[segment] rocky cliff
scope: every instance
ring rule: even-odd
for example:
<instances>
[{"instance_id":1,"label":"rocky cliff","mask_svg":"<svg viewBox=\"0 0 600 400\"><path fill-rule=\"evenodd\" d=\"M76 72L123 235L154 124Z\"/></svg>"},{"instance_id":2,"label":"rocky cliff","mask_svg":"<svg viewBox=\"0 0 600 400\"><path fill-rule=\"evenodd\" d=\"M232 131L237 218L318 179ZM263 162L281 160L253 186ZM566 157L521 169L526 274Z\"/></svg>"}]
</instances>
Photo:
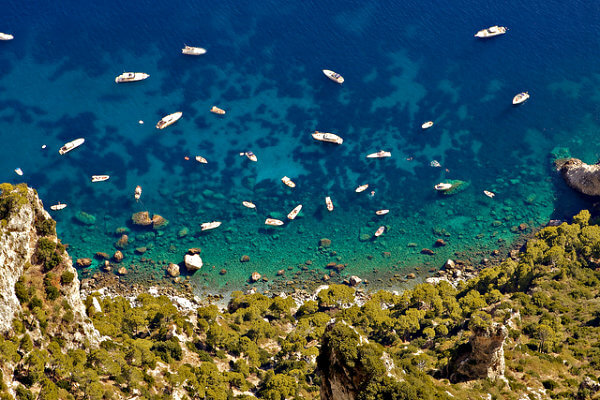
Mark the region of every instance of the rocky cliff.
<instances>
[{"instance_id":1,"label":"rocky cliff","mask_svg":"<svg viewBox=\"0 0 600 400\"><path fill-rule=\"evenodd\" d=\"M584 194L591 196L600 196L600 164L589 165L578 159L574 158L569 158L567 159L560 159L556 161L556 165L566 183L572 188Z\"/></svg>"}]
</instances>

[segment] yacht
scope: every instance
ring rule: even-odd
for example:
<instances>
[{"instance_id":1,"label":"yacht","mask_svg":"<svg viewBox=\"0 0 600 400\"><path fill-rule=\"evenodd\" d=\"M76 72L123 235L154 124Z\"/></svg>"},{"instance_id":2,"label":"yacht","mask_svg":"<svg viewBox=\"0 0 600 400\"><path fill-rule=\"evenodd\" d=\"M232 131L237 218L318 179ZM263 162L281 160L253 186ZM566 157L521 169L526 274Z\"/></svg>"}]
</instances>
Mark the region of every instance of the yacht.
<instances>
[{"instance_id":1,"label":"yacht","mask_svg":"<svg viewBox=\"0 0 600 400\"><path fill-rule=\"evenodd\" d=\"M248 201L243 201L242 204L244 206L251 209L255 209L256 207L257 206L253 203Z\"/></svg>"},{"instance_id":2,"label":"yacht","mask_svg":"<svg viewBox=\"0 0 600 400\"><path fill-rule=\"evenodd\" d=\"M156 124L156 128L161 130L171 125L177 121L182 117L182 112L175 112L164 117Z\"/></svg>"},{"instance_id":3,"label":"yacht","mask_svg":"<svg viewBox=\"0 0 600 400\"><path fill-rule=\"evenodd\" d=\"M301 210L303 206L301 204L297 206L287 215L287 219L294 220L298 214Z\"/></svg>"},{"instance_id":4,"label":"yacht","mask_svg":"<svg viewBox=\"0 0 600 400\"><path fill-rule=\"evenodd\" d=\"M185 45L183 49L182 50L182 54L191 55L202 55L206 53L205 49L200 47L196 47Z\"/></svg>"},{"instance_id":5,"label":"yacht","mask_svg":"<svg viewBox=\"0 0 600 400\"><path fill-rule=\"evenodd\" d=\"M328 195L326 198L325 196L325 201L327 208L328 211L333 211L334 207L334 206L330 197Z\"/></svg>"},{"instance_id":6,"label":"yacht","mask_svg":"<svg viewBox=\"0 0 600 400\"><path fill-rule=\"evenodd\" d=\"M135 200L138 201L139 201L140 198L142 193L142 187L139 185L137 185L135 189L134 196Z\"/></svg>"},{"instance_id":7,"label":"yacht","mask_svg":"<svg viewBox=\"0 0 600 400\"><path fill-rule=\"evenodd\" d=\"M17 168L14 170L17 175L22 176L23 174L23 172L21 168Z\"/></svg>"},{"instance_id":8,"label":"yacht","mask_svg":"<svg viewBox=\"0 0 600 400\"><path fill-rule=\"evenodd\" d=\"M483 193L487 196L491 198L493 198L495 195L496 194L490 191L484 190Z\"/></svg>"},{"instance_id":9,"label":"yacht","mask_svg":"<svg viewBox=\"0 0 600 400\"><path fill-rule=\"evenodd\" d=\"M226 111L218 107L214 106L210 109L210 112L220 115L224 115L226 112Z\"/></svg>"},{"instance_id":10,"label":"yacht","mask_svg":"<svg viewBox=\"0 0 600 400\"><path fill-rule=\"evenodd\" d=\"M523 92L514 96L512 103L513 105L517 105L522 103L526 101L531 96L527 93L529 92Z\"/></svg>"},{"instance_id":11,"label":"yacht","mask_svg":"<svg viewBox=\"0 0 600 400\"><path fill-rule=\"evenodd\" d=\"M115 82L118 83L131 82L140 81L148 78L149 74L141 72L124 72L124 73L120 75L115 78Z\"/></svg>"},{"instance_id":12,"label":"yacht","mask_svg":"<svg viewBox=\"0 0 600 400\"><path fill-rule=\"evenodd\" d=\"M108 175L92 175L91 180L91 182L100 182L108 180L111 177Z\"/></svg>"},{"instance_id":13,"label":"yacht","mask_svg":"<svg viewBox=\"0 0 600 400\"><path fill-rule=\"evenodd\" d=\"M14 39L14 36L12 34L8 34L0 32L0 40L6 41Z\"/></svg>"},{"instance_id":14,"label":"yacht","mask_svg":"<svg viewBox=\"0 0 600 400\"><path fill-rule=\"evenodd\" d=\"M366 158L382 158L391 157L391 152L387 151L380 150L379 152L373 153L367 155Z\"/></svg>"},{"instance_id":15,"label":"yacht","mask_svg":"<svg viewBox=\"0 0 600 400\"><path fill-rule=\"evenodd\" d=\"M378 210L374 213L379 216L388 214L390 210L388 209L381 209L383 210Z\"/></svg>"},{"instance_id":16,"label":"yacht","mask_svg":"<svg viewBox=\"0 0 600 400\"><path fill-rule=\"evenodd\" d=\"M365 184L360 186L355 189L355 192L358 193L365 191L369 186L368 184Z\"/></svg>"},{"instance_id":17,"label":"yacht","mask_svg":"<svg viewBox=\"0 0 600 400\"><path fill-rule=\"evenodd\" d=\"M440 191L444 191L449 190L452 186L452 184L448 183L439 183L434 186L434 188L435 190Z\"/></svg>"},{"instance_id":18,"label":"yacht","mask_svg":"<svg viewBox=\"0 0 600 400\"><path fill-rule=\"evenodd\" d=\"M284 224L284 222L280 220L272 218L268 218L265 220L265 224L267 225L274 226L280 226Z\"/></svg>"},{"instance_id":19,"label":"yacht","mask_svg":"<svg viewBox=\"0 0 600 400\"><path fill-rule=\"evenodd\" d=\"M291 188L294 188L296 185L289 177L285 176L281 178L281 181L287 186Z\"/></svg>"},{"instance_id":20,"label":"yacht","mask_svg":"<svg viewBox=\"0 0 600 400\"><path fill-rule=\"evenodd\" d=\"M507 29L506 27L499 26L495 25L497 26L492 26L486 29L481 30L477 32L474 36L480 38L485 38L492 37L504 34L506 33Z\"/></svg>"},{"instance_id":21,"label":"yacht","mask_svg":"<svg viewBox=\"0 0 600 400\"><path fill-rule=\"evenodd\" d=\"M249 151L245 152L239 153L240 156L245 156L250 160L254 162L257 162L257 158L255 154L253 152Z\"/></svg>"},{"instance_id":22,"label":"yacht","mask_svg":"<svg viewBox=\"0 0 600 400\"><path fill-rule=\"evenodd\" d=\"M67 205L67 204L59 202L57 204L50 206L50 209L53 210L61 210L68 206Z\"/></svg>"},{"instance_id":23,"label":"yacht","mask_svg":"<svg viewBox=\"0 0 600 400\"><path fill-rule=\"evenodd\" d=\"M343 143L343 139L339 136L332 133L323 132L315 131L312 135L312 136L315 140L325 142L337 144L341 144Z\"/></svg>"},{"instance_id":24,"label":"yacht","mask_svg":"<svg viewBox=\"0 0 600 400\"><path fill-rule=\"evenodd\" d=\"M202 223L201 226L201 230L204 231L214 229L218 227L223 223L219 221L211 221L213 222Z\"/></svg>"},{"instance_id":25,"label":"yacht","mask_svg":"<svg viewBox=\"0 0 600 400\"><path fill-rule=\"evenodd\" d=\"M375 237L379 237L380 235L384 233L385 229L385 226L380 226L376 231L374 234Z\"/></svg>"},{"instance_id":26,"label":"yacht","mask_svg":"<svg viewBox=\"0 0 600 400\"><path fill-rule=\"evenodd\" d=\"M434 122L432 121L428 121L422 124L422 129L424 129L424 130L429 128L433 126Z\"/></svg>"},{"instance_id":27,"label":"yacht","mask_svg":"<svg viewBox=\"0 0 600 400\"><path fill-rule=\"evenodd\" d=\"M341 84L344 82L344 78L339 74L333 71L325 69L322 70L322 71L328 78L337 83Z\"/></svg>"},{"instance_id":28,"label":"yacht","mask_svg":"<svg viewBox=\"0 0 600 400\"><path fill-rule=\"evenodd\" d=\"M60 148L59 150L59 154L63 155L76 148L83 144L86 140L83 138L79 138L67 143Z\"/></svg>"},{"instance_id":29,"label":"yacht","mask_svg":"<svg viewBox=\"0 0 600 400\"><path fill-rule=\"evenodd\" d=\"M197 162L207 164L207 160L203 157L198 155L198 156L195 157L195 159Z\"/></svg>"}]
</instances>

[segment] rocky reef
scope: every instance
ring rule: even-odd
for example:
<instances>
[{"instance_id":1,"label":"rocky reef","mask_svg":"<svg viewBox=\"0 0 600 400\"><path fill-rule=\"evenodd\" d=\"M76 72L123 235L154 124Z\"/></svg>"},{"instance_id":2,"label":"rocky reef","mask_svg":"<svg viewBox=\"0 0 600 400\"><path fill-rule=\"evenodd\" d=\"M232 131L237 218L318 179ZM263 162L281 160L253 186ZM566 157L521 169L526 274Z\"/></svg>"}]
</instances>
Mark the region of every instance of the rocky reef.
<instances>
[{"instance_id":1,"label":"rocky reef","mask_svg":"<svg viewBox=\"0 0 600 400\"><path fill-rule=\"evenodd\" d=\"M569 158L567 159L559 159L555 161L557 169L561 174L567 185L581 193L591 196L600 196L600 164L589 165L578 159L574 158Z\"/></svg>"}]
</instances>

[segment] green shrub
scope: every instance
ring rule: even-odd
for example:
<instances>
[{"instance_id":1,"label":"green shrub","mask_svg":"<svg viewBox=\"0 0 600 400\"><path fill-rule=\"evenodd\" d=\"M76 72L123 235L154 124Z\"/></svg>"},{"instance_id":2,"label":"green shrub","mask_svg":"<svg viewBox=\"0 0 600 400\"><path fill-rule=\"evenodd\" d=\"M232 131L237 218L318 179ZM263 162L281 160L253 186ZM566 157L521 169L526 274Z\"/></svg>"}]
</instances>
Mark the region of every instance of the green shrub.
<instances>
[{"instance_id":1,"label":"green shrub","mask_svg":"<svg viewBox=\"0 0 600 400\"><path fill-rule=\"evenodd\" d=\"M23 278L21 277L15 284L15 293L18 299L21 304L25 303L30 297L29 289L27 287L24 282Z\"/></svg>"},{"instance_id":2,"label":"green shrub","mask_svg":"<svg viewBox=\"0 0 600 400\"><path fill-rule=\"evenodd\" d=\"M36 224L36 228L38 235L43 236L56 236L56 221L51 218L48 218Z\"/></svg>"},{"instance_id":3,"label":"green shrub","mask_svg":"<svg viewBox=\"0 0 600 400\"><path fill-rule=\"evenodd\" d=\"M70 271L64 271L61 276L61 284L66 285L67 285L73 282L75 275L75 274Z\"/></svg>"}]
</instances>

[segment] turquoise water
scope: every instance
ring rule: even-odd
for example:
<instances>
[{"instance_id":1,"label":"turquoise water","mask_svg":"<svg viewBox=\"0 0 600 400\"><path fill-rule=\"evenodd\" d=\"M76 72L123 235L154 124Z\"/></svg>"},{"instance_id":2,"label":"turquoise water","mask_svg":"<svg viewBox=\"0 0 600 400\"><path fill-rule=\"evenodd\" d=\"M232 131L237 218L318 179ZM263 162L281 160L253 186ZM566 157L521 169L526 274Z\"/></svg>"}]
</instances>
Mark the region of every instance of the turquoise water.
<instances>
[{"instance_id":1,"label":"turquoise water","mask_svg":"<svg viewBox=\"0 0 600 400\"><path fill-rule=\"evenodd\" d=\"M347 264L341 275L360 275L383 285L392 284L391 276L439 268L447 258L465 258L477 263L498 248L504 250L525 233L554 219L566 219L593 201L571 192L552 168L553 153L565 152L591 163L599 159L595 139L599 131L596 59L599 6L583 2L533 1L520 5L464 0L447 9L429 1L408 3L339 1L281 4L277 2L108 2L92 5L69 2L58 5L10 2L0 20L0 30L16 35L13 41L0 43L0 124L2 181L26 182L37 189L46 206L62 201L69 207L53 214L59 234L73 258L91 257L98 251L113 254L119 226L131 230L123 264L131 270L126 279L162 279L166 262L180 263L187 248L201 247L205 267L191 278L199 292L243 288L253 270L266 276L277 288L291 280L296 287L323 276L327 263ZM130 222L132 213L146 210L170 220L167 227L159 231L136 228ZM304 204L299 217L280 228L266 229L266 216L284 217L296 204ZM450 196L439 195L432 186L446 179L465 181L465 190ZM475 31L494 24L509 26L508 34L487 40L474 39ZM137 83L115 85L114 77L124 71L147 71L151 78ZM314 130L333 132L345 138L341 147L313 141L310 135ZM182 110L184 118L161 132L153 127L163 115ZM81 147L61 157L56 150L78 136L87 139ZM184 44L205 47L208 53L197 58L179 54ZM334 84L320 72L327 67L345 76L344 85ZM527 89L532 98L518 108L511 105L512 96ZM76 222L75 215L82 210L96 217L90 227ZM364 156L381 149L392 151L392 158L369 160ZM201 232L199 224L216 220L224 223L213 231ZM258 155L257 164L238 155L247 149ZM109 174L109 181L91 184L90 175ZM298 184L291 190L279 181L285 174ZM228 111L224 117L207 112L214 104ZM323 199L331 195L336 209L328 213ZM331 238L332 248L318 249L320 238ZM139 203L132 197L137 184L144 189ZM381 224L388 228L377 240L372 236ZM208 158L208 165L192 161L195 154ZM242 207L243 200L255 202L256 211ZM355 187L368 182L369 190L355 194ZM422 122L435 120L433 128L422 131ZM389 209L387 216L375 216L377 209ZM440 237L448 244L442 248L433 245ZM435 255L420 254L422 248L434 249ZM12 171L19 166L25 172L21 178ZM493 199L484 196L483 189L496 193ZM241 264L240 256L248 255L251 261ZM439 169L429 165L434 159L442 165ZM142 246L148 249L143 255L134 251Z\"/></svg>"}]
</instances>

